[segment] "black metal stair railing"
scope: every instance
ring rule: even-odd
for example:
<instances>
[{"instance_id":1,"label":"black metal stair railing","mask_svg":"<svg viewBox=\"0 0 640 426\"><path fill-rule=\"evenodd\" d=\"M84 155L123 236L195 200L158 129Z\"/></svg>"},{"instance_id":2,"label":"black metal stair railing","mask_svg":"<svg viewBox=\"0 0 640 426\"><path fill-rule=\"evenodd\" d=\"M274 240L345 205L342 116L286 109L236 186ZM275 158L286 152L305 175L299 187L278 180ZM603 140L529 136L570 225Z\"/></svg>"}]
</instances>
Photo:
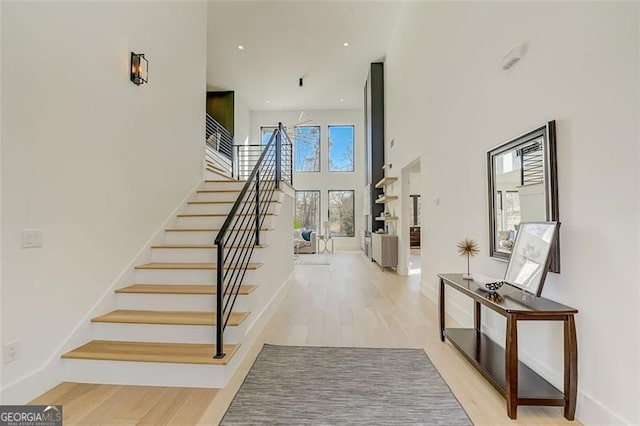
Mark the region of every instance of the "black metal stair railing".
<instances>
[{"instance_id":1,"label":"black metal stair railing","mask_svg":"<svg viewBox=\"0 0 640 426\"><path fill-rule=\"evenodd\" d=\"M280 188L282 180L291 183L292 171L291 165L292 155L291 144L281 123L271 136L269 142L264 146L251 171L246 178L246 182L215 239L215 246L217 250L216 341L216 349L215 358L224 358L224 333L249 265L254 249L261 241L261 231L271 204Z\"/></svg>"}]
</instances>

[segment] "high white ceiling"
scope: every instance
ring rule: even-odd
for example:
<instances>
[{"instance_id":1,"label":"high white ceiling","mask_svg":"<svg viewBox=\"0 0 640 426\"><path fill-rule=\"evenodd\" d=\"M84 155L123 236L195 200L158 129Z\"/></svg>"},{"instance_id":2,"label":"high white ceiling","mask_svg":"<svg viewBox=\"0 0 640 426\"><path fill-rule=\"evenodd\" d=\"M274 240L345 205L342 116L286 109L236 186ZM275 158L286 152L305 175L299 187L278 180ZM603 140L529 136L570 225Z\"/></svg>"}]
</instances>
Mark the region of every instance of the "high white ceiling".
<instances>
[{"instance_id":1,"label":"high white ceiling","mask_svg":"<svg viewBox=\"0 0 640 426\"><path fill-rule=\"evenodd\" d=\"M341 109L361 108L363 104L363 89L370 63L384 58L389 40L402 4L397 1L211 1L208 6L208 58L207 81L209 88L232 90L254 110ZM299 88L298 79L304 77L304 86ZM238 50L239 45L244 46L244 50ZM342 46L346 41L350 47Z\"/></svg>"}]
</instances>

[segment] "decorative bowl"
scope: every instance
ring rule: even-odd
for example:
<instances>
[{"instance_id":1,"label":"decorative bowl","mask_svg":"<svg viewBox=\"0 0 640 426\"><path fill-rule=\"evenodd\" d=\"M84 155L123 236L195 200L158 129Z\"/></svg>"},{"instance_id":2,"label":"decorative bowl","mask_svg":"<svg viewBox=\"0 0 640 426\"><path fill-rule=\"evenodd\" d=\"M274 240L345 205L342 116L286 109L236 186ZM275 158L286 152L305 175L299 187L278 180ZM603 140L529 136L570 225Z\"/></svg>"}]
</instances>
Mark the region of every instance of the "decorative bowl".
<instances>
[{"instance_id":1,"label":"decorative bowl","mask_svg":"<svg viewBox=\"0 0 640 426\"><path fill-rule=\"evenodd\" d=\"M497 281L493 282L485 283L484 286L488 291L493 292L497 291L499 289L504 285L504 281Z\"/></svg>"},{"instance_id":2,"label":"decorative bowl","mask_svg":"<svg viewBox=\"0 0 640 426\"><path fill-rule=\"evenodd\" d=\"M473 274L472 279L473 284L477 286L477 287L481 289L492 293L497 291L504 285L504 281L499 279L492 278L482 274Z\"/></svg>"}]
</instances>

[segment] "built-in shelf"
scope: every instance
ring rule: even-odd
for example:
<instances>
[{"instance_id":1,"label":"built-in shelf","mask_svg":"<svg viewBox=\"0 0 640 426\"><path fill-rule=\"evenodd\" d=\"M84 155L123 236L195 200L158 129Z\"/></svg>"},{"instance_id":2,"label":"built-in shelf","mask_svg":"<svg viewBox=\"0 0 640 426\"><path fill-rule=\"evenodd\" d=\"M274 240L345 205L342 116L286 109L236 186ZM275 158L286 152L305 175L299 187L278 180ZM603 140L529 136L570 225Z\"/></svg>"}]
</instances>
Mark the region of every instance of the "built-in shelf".
<instances>
[{"instance_id":1,"label":"built-in shelf","mask_svg":"<svg viewBox=\"0 0 640 426\"><path fill-rule=\"evenodd\" d=\"M380 217L376 217L375 220L378 221L394 221L398 220L398 217L396 216L382 216Z\"/></svg>"},{"instance_id":2,"label":"built-in shelf","mask_svg":"<svg viewBox=\"0 0 640 426\"><path fill-rule=\"evenodd\" d=\"M375 203L380 204L382 204L393 201L398 199L398 196L385 195L376 199Z\"/></svg>"},{"instance_id":3,"label":"built-in shelf","mask_svg":"<svg viewBox=\"0 0 640 426\"><path fill-rule=\"evenodd\" d=\"M384 178L379 181L379 182L375 184L375 188L383 188L383 187L391 184L398 180L398 178L396 177L384 177Z\"/></svg>"}]
</instances>

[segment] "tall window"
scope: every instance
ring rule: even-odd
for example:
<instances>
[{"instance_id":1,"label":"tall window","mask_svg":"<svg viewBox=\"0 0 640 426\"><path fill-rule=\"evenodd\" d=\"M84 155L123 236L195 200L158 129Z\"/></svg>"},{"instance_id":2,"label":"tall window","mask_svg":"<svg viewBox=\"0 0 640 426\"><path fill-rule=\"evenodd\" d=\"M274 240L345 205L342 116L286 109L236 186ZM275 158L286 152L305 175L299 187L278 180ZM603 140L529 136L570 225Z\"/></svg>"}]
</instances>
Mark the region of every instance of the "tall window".
<instances>
[{"instance_id":1,"label":"tall window","mask_svg":"<svg viewBox=\"0 0 640 426\"><path fill-rule=\"evenodd\" d=\"M294 138L295 160L295 172L320 172L320 126L301 126L295 128Z\"/></svg>"},{"instance_id":2,"label":"tall window","mask_svg":"<svg viewBox=\"0 0 640 426\"><path fill-rule=\"evenodd\" d=\"M354 190L328 190L329 214L329 231L332 236L351 237L355 236L354 211Z\"/></svg>"},{"instance_id":3,"label":"tall window","mask_svg":"<svg viewBox=\"0 0 640 426\"><path fill-rule=\"evenodd\" d=\"M295 191L295 198L294 228L304 228L308 230L320 231L320 191L314 190L308 190L306 191Z\"/></svg>"},{"instance_id":4,"label":"tall window","mask_svg":"<svg viewBox=\"0 0 640 426\"><path fill-rule=\"evenodd\" d=\"M265 127L261 127L261 144L263 145L267 145L271 137L273 132L277 130L277 127L271 126L263 126Z\"/></svg>"},{"instance_id":5,"label":"tall window","mask_svg":"<svg viewBox=\"0 0 640 426\"><path fill-rule=\"evenodd\" d=\"M328 126L328 132L329 172L354 172L354 126Z\"/></svg>"}]
</instances>

